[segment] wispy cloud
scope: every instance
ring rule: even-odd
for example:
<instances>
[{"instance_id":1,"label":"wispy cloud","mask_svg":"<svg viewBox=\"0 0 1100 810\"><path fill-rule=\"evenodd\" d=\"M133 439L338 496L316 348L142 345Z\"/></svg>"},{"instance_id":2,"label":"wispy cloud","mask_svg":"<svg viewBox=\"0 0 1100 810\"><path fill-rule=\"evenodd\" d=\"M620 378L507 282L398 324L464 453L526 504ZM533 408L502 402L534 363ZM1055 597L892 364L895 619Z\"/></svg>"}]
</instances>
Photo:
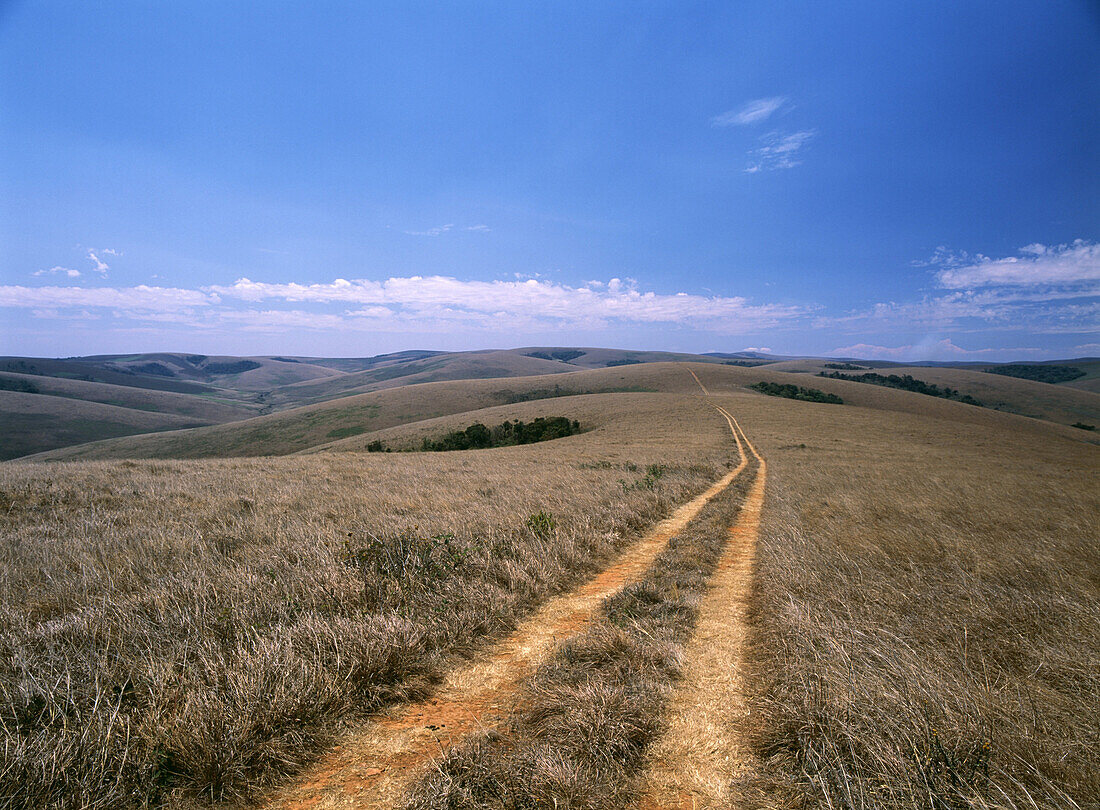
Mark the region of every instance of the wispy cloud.
<instances>
[{"instance_id":1,"label":"wispy cloud","mask_svg":"<svg viewBox=\"0 0 1100 810\"><path fill-rule=\"evenodd\" d=\"M454 223L449 223L444 225L431 228L423 231L405 230L404 233L408 235L434 237L448 232L455 227Z\"/></svg>"},{"instance_id":2,"label":"wispy cloud","mask_svg":"<svg viewBox=\"0 0 1100 810\"><path fill-rule=\"evenodd\" d=\"M94 264L93 271L105 276L109 269L109 265L101 259L98 253L106 255L118 255L113 249L107 249L98 251L91 249L87 249L86 257Z\"/></svg>"},{"instance_id":3,"label":"wispy cloud","mask_svg":"<svg viewBox=\"0 0 1100 810\"><path fill-rule=\"evenodd\" d=\"M36 271L31 275L38 277L47 275L62 274L70 278L80 277L81 275L80 271L73 269L60 266L55 266L47 270L44 269Z\"/></svg>"},{"instance_id":4,"label":"wispy cloud","mask_svg":"<svg viewBox=\"0 0 1100 810\"><path fill-rule=\"evenodd\" d=\"M1100 281L1100 245L1079 239L1072 243L1051 246L1035 243L1019 249L1018 255L995 259L983 255L953 254L940 247L932 261L943 267L935 276L940 286L950 289L970 289L1000 286L1065 286Z\"/></svg>"},{"instance_id":5,"label":"wispy cloud","mask_svg":"<svg viewBox=\"0 0 1100 810\"><path fill-rule=\"evenodd\" d=\"M1015 256L995 258L938 248L929 260L912 262L914 266L935 268L930 281L940 291L915 301L877 303L868 309L841 316L820 316L815 325L822 327L838 325L853 330L873 329L881 331L900 327L929 329L984 328L1042 333L1094 333L1100 330L1100 245L1081 239L1071 243L1051 246L1033 243L1020 249Z\"/></svg>"},{"instance_id":6,"label":"wispy cloud","mask_svg":"<svg viewBox=\"0 0 1100 810\"><path fill-rule=\"evenodd\" d=\"M772 132L760 138L764 145L749 152L750 161L744 172L749 173L793 168L801 164L800 154L805 146L816 134L816 130L804 130L791 133Z\"/></svg>"},{"instance_id":7,"label":"wispy cloud","mask_svg":"<svg viewBox=\"0 0 1100 810\"><path fill-rule=\"evenodd\" d=\"M1037 348L1025 348L1003 349L986 348L969 350L957 345L950 339L930 340L922 343L891 347L864 343L859 343L834 349L828 353L830 356L903 361L978 359L994 354L1001 355L1012 353L1019 355L1042 354L1044 350Z\"/></svg>"},{"instance_id":8,"label":"wispy cloud","mask_svg":"<svg viewBox=\"0 0 1100 810\"><path fill-rule=\"evenodd\" d=\"M456 229L456 223L449 223L421 231L411 230L402 231L408 235L426 237L436 237ZM469 226L465 226L457 229L460 231L486 233L492 231L486 224L476 224Z\"/></svg>"},{"instance_id":9,"label":"wispy cloud","mask_svg":"<svg viewBox=\"0 0 1100 810\"><path fill-rule=\"evenodd\" d=\"M783 96L756 99L748 102L738 109L727 111L716 116L711 119L711 124L716 127L745 126L756 124L765 121L782 108L787 106L787 98Z\"/></svg>"},{"instance_id":10,"label":"wispy cloud","mask_svg":"<svg viewBox=\"0 0 1100 810\"><path fill-rule=\"evenodd\" d=\"M220 300L216 295L199 290L153 287L142 285L124 288L104 287L60 287L54 286L32 287L14 285L0 287L0 306L26 308L97 307L118 308L137 312L156 311L167 311L188 307L210 306Z\"/></svg>"}]
</instances>

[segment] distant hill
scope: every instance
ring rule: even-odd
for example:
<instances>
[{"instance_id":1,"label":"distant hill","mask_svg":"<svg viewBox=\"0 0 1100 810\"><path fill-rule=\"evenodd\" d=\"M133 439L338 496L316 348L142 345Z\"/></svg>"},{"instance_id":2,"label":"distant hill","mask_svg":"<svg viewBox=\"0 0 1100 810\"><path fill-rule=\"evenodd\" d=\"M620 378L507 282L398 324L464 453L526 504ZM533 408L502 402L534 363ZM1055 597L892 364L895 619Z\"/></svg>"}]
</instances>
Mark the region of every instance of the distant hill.
<instances>
[{"instance_id":1,"label":"distant hill","mask_svg":"<svg viewBox=\"0 0 1100 810\"><path fill-rule=\"evenodd\" d=\"M750 368L711 362L691 364L656 362L524 377L457 380L399 385L275 412L236 422L167 433L128 437L54 450L35 459L149 458L203 458L291 454L325 446L361 449L378 431L486 408L524 404L523 413L534 412L525 405L534 401L540 414L576 417L562 408L586 394L648 392L700 394L690 368L713 394L747 393L747 387L760 381L807 384L807 376L771 370L771 366ZM1100 395L1023 380L955 369L909 369L927 381L970 391L1007 410L1007 405L1065 426L1078 422L1100 425ZM975 423L1020 418L985 408L855 382L814 377L813 387L843 397L847 407L867 407ZM1067 435L1089 442L1096 436L1064 426Z\"/></svg>"},{"instance_id":2,"label":"distant hill","mask_svg":"<svg viewBox=\"0 0 1100 810\"><path fill-rule=\"evenodd\" d=\"M608 391L696 393L699 389L683 364L687 362L718 391L741 391L757 382L808 386L838 395L852 405L930 414L959 403L934 403L910 392L887 391L844 380L807 380L807 376L844 364L912 376L927 383L956 389L993 409L1066 425L1100 423L1100 360L1093 358L1059 362L1082 370L1083 376L1056 385L992 372L1004 364L903 365L894 362L781 357L745 352L699 355L586 347L526 347L517 349L462 352L409 351L364 358L313 358L282 355L239 357L170 353L98 356L62 359L0 357L0 393L20 394L0 402L0 417L17 428L0 437L0 457L50 451L48 458L253 456L295 453L388 428L467 411L553 397ZM33 418L34 409L25 397L42 397L39 418Z\"/></svg>"},{"instance_id":3,"label":"distant hill","mask_svg":"<svg viewBox=\"0 0 1100 810\"><path fill-rule=\"evenodd\" d=\"M204 420L168 413L158 413L96 402L40 394L0 390L0 424L4 425L0 437L0 461L60 447L79 446L102 439L191 427L207 424Z\"/></svg>"}]
</instances>

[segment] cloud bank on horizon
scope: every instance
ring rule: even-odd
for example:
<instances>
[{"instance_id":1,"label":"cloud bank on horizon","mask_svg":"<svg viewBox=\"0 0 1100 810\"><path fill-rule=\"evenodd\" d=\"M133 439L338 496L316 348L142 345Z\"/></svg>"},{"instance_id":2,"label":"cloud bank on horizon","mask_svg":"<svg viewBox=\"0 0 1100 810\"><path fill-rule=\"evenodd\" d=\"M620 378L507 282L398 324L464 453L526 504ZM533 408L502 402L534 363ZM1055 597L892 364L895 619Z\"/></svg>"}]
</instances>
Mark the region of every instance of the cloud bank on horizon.
<instances>
[{"instance_id":1,"label":"cloud bank on horizon","mask_svg":"<svg viewBox=\"0 0 1100 810\"><path fill-rule=\"evenodd\" d=\"M567 344L571 333L595 335L621 327L654 326L688 331L711 338L790 334L808 327L829 338L869 334L889 334L915 327L927 333L920 342L891 346L859 340L827 350L788 344L782 353L816 353L886 359L976 359L1050 353L1029 345L960 347L966 334L982 331L1010 338L1019 333L1081 336L1075 350L1096 345L1085 340L1100 330L1100 244L1080 240L1060 245L1029 244L1012 256L993 258L938 248L930 259L913 263L928 272L936 293L911 302L880 302L859 312L831 313L817 302L757 302L742 296L642 290L635 281L616 278L573 286L544 279L471 281L442 275L393 277L382 280L336 278L327 282L270 282L239 278L231 283L193 287L0 285L0 307L29 312L31 319L52 328L97 328L126 335L148 328L221 339L238 331L268 335L274 348L287 346L286 338L304 330L338 335L388 334L431 343L431 336L449 335L498 344L507 337L559 333ZM66 268L52 267L46 274L64 272Z\"/></svg>"}]
</instances>

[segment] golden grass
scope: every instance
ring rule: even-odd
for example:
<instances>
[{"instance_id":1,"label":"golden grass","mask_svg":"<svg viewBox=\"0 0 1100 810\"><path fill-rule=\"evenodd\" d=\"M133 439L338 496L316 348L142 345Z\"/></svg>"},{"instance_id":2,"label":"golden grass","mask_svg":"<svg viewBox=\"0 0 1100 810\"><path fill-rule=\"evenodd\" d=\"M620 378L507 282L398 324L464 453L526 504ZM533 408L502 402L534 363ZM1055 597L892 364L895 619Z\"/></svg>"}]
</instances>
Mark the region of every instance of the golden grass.
<instances>
[{"instance_id":1,"label":"golden grass","mask_svg":"<svg viewBox=\"0 0 1100 810\"><path fill-rule=\"evenodd\" d=\"M624 545L628 536L725 471L725 431L697 400L669 398L661 409L577 437L538 445L461 453L403 454L322 454L310 457L232 460L8 464L0 469L0 612L0 716L6 743L0 770L0 802L14 807L57 806L103 807L240 796L293 772L336 732L343 717L416 693L486 639L501 636L546 597L574 585ZM373 539L379 538L391 576L364 577ZM657 487L637 488L648 464L668 465ZM554 515L552 531L527 522L539 510Z\"/></svg>"},{"instance_id":2,"label":"golden grass","mask_svg":"<svg viewBox=\"0 0 1100 810\"><path fill-rule=\"evenodd\" d=\"M381 809L399 806L403 793L429 760L443 749L461 744L475 733L494 726L513 701L524 679L555 651L555 647L600 619L597 609L604 600L647 575L656 557L666 551L672 539L690 530L689 524L711 500L723 493L749 464L743 457L741 463L692 500L685 502L593 578L568 593L549 600L510 635L470 663L450 672L428 698L421 702L394 706L347 736L285 790L277 792L268 806L291 809L306 807Z\"/></svg>"},{"instance_id":3,"label":"golden grass","mask_svg":"<svg viewBox=\"0 0 1100 810\"><path fill-rule=\"evenodd\" d=\"M721 432L685 365L660 363L538 377L409 386L170 437L127 438L68 453L201 453L327 451L285 458L0 465L0 610L0 714L8 741L0 771L0 789L72 807L234 796L284 777L327 741L343 719L392 699L416 695L487 638L500 637L541 601L581 580L622 546L625 536L725 469ZM1086 806L1100 791L1094 718L1100 714L1100 569L1096 434L986 409L847 381L817 379L814 386L844 396L844 407L797 402L745 393L745 384L807 380L780 372L700 363L689 366L717 399L735 413L769 463L768 504L758 550L749 662L750 721L747 732L760 767L727 780L741 805L929 808ZM366 454L339 452L377 438L410 443L473 422L558 414L580 419L590 432L544 444L464 453ZM376 403L390 428L328 444L326 432L366 421L348 409ZM580 391L632 388L657 392L591 394L501 405L500 394L555 387ZM552 672L537 682L541 710L558 719L577 690L554 684ZM411 575L364 578L373 536ZM667 689L676 661L640 653L646 689ZM661 491L634 488L649 463L673 465ZM617 766L604 806L629 792L637 750L628 769ZM525 523L539 509L551 512L558 524L549 538ZM608 635L576 655L620 642ZM610 701L608 712L641 707ZM591 705L585 723L602 722Z\"/></svg>"},{"instance_id":4,"label":"golden grass","mask_svg":"<svg viewBox=\"0 0 1100 810\"><path fill-rule=\"evenodd\" d=\"M1097 544L1100 491L1096 490L1097 448L1064 438L1057 428L989 412L984 426L906 415L778 402L762 404L729 398L770 462L772 484L758 554L752 654L752 734L765 768L738 786L741 804L823 805L849 808L1086 807L1100 792L1095 718L1100 715L1100 555Z\"/></svg>"},{"instance_id":5,"label":"golden grass","mask_svg":"<svg viewBox=\"0 0 1100 810\"><path fill-rule=\"evenodd\" d=\"M524 686L509 721L449 750L414 783L403 806L409 810L444 810L448 808L522 808L561 807L612 810L633 805L646 752L663 728L666 703L680 668L683 646L691 636L699 602L726 543L727 531L744 499L757 464L750 458L747 471L714 497L668 544L641 579L609 597L583 632L566 640Z\"/></svg>"}]
</instances>

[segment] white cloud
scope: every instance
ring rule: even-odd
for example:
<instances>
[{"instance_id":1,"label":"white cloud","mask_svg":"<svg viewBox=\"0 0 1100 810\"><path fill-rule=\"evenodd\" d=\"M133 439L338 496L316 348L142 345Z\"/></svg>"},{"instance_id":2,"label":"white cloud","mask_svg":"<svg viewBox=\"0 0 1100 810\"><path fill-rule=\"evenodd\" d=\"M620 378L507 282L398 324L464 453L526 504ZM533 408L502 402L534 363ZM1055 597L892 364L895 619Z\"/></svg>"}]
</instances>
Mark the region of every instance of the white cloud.
<instances>
[{"instance_id":1,"label":"white cloud","mask_svg":"<svg viewBox=\"0 0 1100 810\"><path fill-rule=\"evenodd\" d=\"M1087 343L1074 346L1075 351L1086 353L1096 353L1100 354L1100 343Z\"/></svg>"},{"instance_id":2,"label":"white cloud","mask_svg":"<svg viewBox=\"0 0 1100 810\"><path fill-rule=\"evenodd\" d=\"M291 302L344 303L397 308L404 312L453 318L479 315L506 316L525 323L567 323L597 328L613 322L695 324L704 322L713 327L738 331L777 325L805 315L806 308L786 305L752 304L742 297L707 297L683 293L661 294L640 291L630 280L612 279L604 285L575 287L534 279L519 281L466 281L444 276L415 276L381 281L335 279L332 283L312 284L254 282L243 277L230 286L212 286L208 291L223 297L252 301L279 299Z\"/></svg>"},{"instance_id":3,"label":"white cloud","mask_svg":"<svg viewBox=\"0 0 1100 810\"><path fill-rule=\"evenodd\" d=\"M30 287L14 286L0 286L0 306L26 308L91 307L107 307L141 311L169 311L183 307L210 305L218 301L217 296L197 290L140 286L124 288L96 287Z\"/></svg>"},{"instance_id":4,"label":"white cloud","mask_svg":"<svg viewBox=\"0 0 1100 810\"><path fill-rule=\"evenodd\" d=\"M762 138L763 146L749 152L750 162L744 171L749 174L763 171L793 168L801 164L800 153L805 146L816 134L816 130L804 130L792 133L772 132Z\"/></svg>"},{"instance_id":5,"label":"white cloud","mask_svg":"<svg viewBox=\"0 0 1100 810\"><path fill-rule=\"evenodd\" d=\"M991 354L1030 354L1043 353L1042 349L1035 348L999 349L988 348L969 350L956 345L950 339L930 340L921 343L892 347L861 343L837 348L827 353L829 356L902 361L947 360L972 358L978 359Z\"/></svg>"},{"instance_id":6,"label":"white cloud","mask_svg":"<svg viewBox=\"0 0 1100 810\"><path fill-rule=\"evenodd\" d=\"M70 278L75 278L81 275L80 271L73 269L60 266L55 266L47 270L40 270L36 271L31 275L38 277L46 275L63 274Z\"/></svg>"},{"instance_id":7,"label":"white cloud","mask_svg":"<svg viewBox=\"0 0 1100 810\"><path fill-rule=\"evenodd\" d=\"M763 122L787 104L786 96L773 97L756 99L748 102L738 109L724 112L711 119L711 124L718 127L739 126L745 126Z\"/></svg>"},{"instance_id":8,"label":"white cloud","mask_svg":"<svg viewBox=\"0 0 1100 810\"><path fill-rule=\"evenodd\" d=\"M438 236L449 231L455 227L454 223L449 223L444 225L431 228L424 231L417 231L407 230L403 232L408 235L433 237Z\"/></svg>"},{"instance_id":9,"label":"white cloud","mask_svg":"<svg viewBox=\"0 0 1100 810\"><path fill-rule=\"evenodd\" d=\"M93 249L88 249L86 255L89 260L93 262L94 265L93 270L105 276L109 269L109 265L102 261ZM108 251L111 255L118 255L112 250L108 249L107 251L98 251L107 255Z\"/></svg>"},{"instance_id":10,"label":"white cloud","mask_svg":"<svg viewBox=\"0 0 1100 810\"><path fill-rule=\"evenodd\" d=\"M768 347L748 347L741 350L747 352L752 352L765 353L769 354L772 353L772 349Z\"/></svg>"},{"instance_id":11,"label":"white cloud","mask_svg":"<svg viewBox=\"0 0 1100 810\"><path fill-rule=\"evenodd\" d=\"M877 303L869 309L842 316L822 316L814 324L821 327L841 325L851 329L873 328L878 332L900 327L943 330L977 324L1008 330L1053 334L1094 333L1100 329L1100 245L1083 240L1072 243L1053 246L1033 244L1020 249L1018 255L998 259L952 251L940 245L929 260L910 263L917 267L938 267L931 280L940 290L939 294L927 295L918 301Z\"/></svg>"},{"instance_id":12,"label":"white cloud","mask_svg":"<svg viewBox=\"0 0 1100 810\"><path fill-rule=\"evenodd\" d=\"M150 287L0 287L0 306L60 310L76 308L109 309L118 317L209 326L213 323L234 324L252 329L383 329L391 331L506 331L568 328L598 330L614 326L658 324L736 334L792 324L804 320L810 308L783 304L753 303L740 296L705 296L681 292L668 294L640 290L633 280L617 279L575 287L540 279L475 281L442 276L409 276L378 281L337 279L324 283L270 283L241 278L232 284L193 289Z\"/></svg>"},{"instance_id":13,"label":"white cloud","mask_svg":"<svg viewBox=\"0 0 1100 810\"><path fill-rule=\"evenodd\" d=\"M945 252L933 257L944 267L936 275L937 284L947 289L973 289L981 287L1002 286L1072 285L1100 281L1100 245L1078 239L1074 243L1050 246L1035 243L1018 250L1019 255L993 259L980 254L972 258L967 254L953 255Z\"/></svg>"},{"instance_id":14,"label":"white cloud","mask_svg":"<svg viewBox=\"0 0 1100 810\"><path fill-rule=\"evenodd\" d=\"M486 225L481 224L476 224L478 225L468 226L463 230L474 232L490 232L491 229Z\"/></svg>"}]
</instances>

